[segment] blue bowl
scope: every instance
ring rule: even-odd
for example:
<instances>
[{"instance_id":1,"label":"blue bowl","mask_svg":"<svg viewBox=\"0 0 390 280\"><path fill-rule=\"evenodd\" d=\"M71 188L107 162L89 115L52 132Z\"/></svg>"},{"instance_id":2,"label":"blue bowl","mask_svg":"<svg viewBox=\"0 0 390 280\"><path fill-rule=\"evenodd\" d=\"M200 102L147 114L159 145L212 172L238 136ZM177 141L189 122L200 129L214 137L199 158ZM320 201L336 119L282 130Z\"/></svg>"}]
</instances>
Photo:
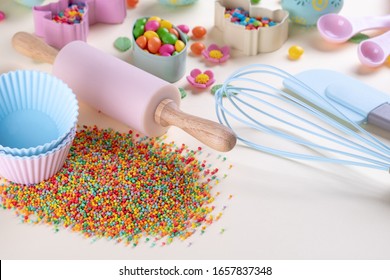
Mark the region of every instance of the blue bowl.
<instances>
[{"instance_id":1,"label":"blue bowl","mask_svg":"<svg viewBox=\"0 0 390 280\"><path fill-rule=\"evenodd\" d=\"M314 26L322 15L330 13L338 13L342 9L344 0L323 1L319 0L302 0L298 1L288 0L282 0L281 3L282 8L288 11L290 15L290 20L294 23L307 26Z\"/></svg>"},{"instance_id":2,"label":"blue bowl","mask_svg":"<svg viewBox=\"0 0 390 280\"><path fill-rule=\"evenodd\" d=\"M75 95L69 87L59 79L49 74L42 72L26 70L21 70L7 73L0 76L0 151L15 156L32 156L41 154L49 151L59 145L69 134L76 125L78 116L78 103Z\"/></svg>"}]
</instances>

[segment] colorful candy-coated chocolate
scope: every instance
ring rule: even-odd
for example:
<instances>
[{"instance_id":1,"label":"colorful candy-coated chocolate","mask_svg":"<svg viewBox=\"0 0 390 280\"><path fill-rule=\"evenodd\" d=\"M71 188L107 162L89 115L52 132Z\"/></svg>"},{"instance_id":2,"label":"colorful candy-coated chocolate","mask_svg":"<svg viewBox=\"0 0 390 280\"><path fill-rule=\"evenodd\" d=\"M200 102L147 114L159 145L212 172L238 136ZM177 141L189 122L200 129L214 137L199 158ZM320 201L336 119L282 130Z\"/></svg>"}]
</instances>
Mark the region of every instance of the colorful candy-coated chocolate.
<instances>
[{"instance_id":1,"label":"colorful candy-coated chocolate","mask_svg":"<svg viewBox=\"0 0 390 280\"><path fill-rule=\"evenodd\" d=\"M206 47L203 43L199 42L194 42L196 43L192 43L190 47L191 51L196 55L201 55L202 51L206 49Z\"/></svg>"},{"instance_id":2,"label":"colorful candy-coated chocolate","mask_svg":"<svg viewBox=\"0 0 390 280\"><path fill-rule=\"evenodd\" d=\"M144 34L143 34L148 40L153 37L159 37L157 33L153 31L149 31L151 30L144 32Z\"/></svg>"},{"instance_id":3,"label":"colorful candy-coated chocolate","mask_svg":"<svg viewBox=\"0 0 390 280\"><path fill-rule=\"evenodd\" d=\"M184 42L180 40L177 40L175 44L175 49L177 52L181 52L185 47L186 46Z\"/></svg>"},{"instance_id":4,"label":"colorful candy-coated chocolate","mask_svg":"<svg viewBox=\"0 0 390 280\"><path fill-rule=\"evenodd\" d=\"M175 28L171 28L170 30L169 28L169 33L171 33L175 35L177 37L179 37L179 33L178 32Z\"/></svg>"},{"instance_id":5,"label":"colorful candy-coated chocolate","mask_svg":"<svg viewBox=\"0 0 390 280\"><path fill-rule=\"evenodd\" d=\"M136 37L136 39L140 36L144 34L145 25L143 24L136 24L133 29L133 35L135 39Z\"/></svg>"},{"instance_id":6,"label":"colorful candy-coated chocolate","mask_svg":"<svg viewBox=\"0 0 390 280\"><path fill-rule=\"evenodd\" d=\"M154 20L149 20L145 25L145 31L155 31L160 27L160 23L158 21Z\"/></svg>"},{"instance_id":7,"label":"colorful candy-coated chocolate","mask_svg":"<svg viewBox=\"0 0 390 280\"><path fill-rule=\"evenodd\" d=\"M304 52L304 49L301 47L297 45L293 45L295 46L290 47L288 51L288 55L290 59L295 60L299 59Z\"/></svg>"},{"instance_id":8,"label":"colorful candy-coated chocolate","mask_svg":"<svg viewBox=\"0 0 390 280\"><path fill-rule=\"evenodd\" d=\"M177 28L181 31L186 34L189 33L190 29L188 25L182 24L180 25L178 25Z\"/></svg>"},{"instance_id":9,"label":"colorful candy-coated chocolate","mask_svg":"<svg viewBox=\"0 0 390 280\"><path fill-rule=\"evenodd\" d=\"M152 16L148 18L147 21L155 20L156 21L161 22L161 18L157 16Z\"/></svg>"},{"instance_id":10,"label":"colorful candy-coated chocolate","mask_svg":"<svg viewBox=\"0 0 390 280\"><path fill-rule=\"evenodd\" d=\"M158 28L156 32L159 36L160 38L165 34L169 33L169 30L167 28L161 27L159 28Z\"/></svg>"},{"instance_id":11,"label":"colorful candy-coated chocolate","mask_svg":"<svg viewBox=\"0 0 390 280\"><path fill-rule=\"evenodd\" d=\"M150 39L149 37L147 44L147 48L149 52L154 54L157 53L160 48L162 44L162 43L159 37L151 37Z\"/></svg>"},{"instance_id":12,"label":"colorful candy-coated chocolate","mask_svg":"<svg viewBox=\"0 0 390 280\"><path fill-rule=\"evenodd\" d=\"M174 45L169 44L166 44L162 45L159 49L159 53L162 55L167 54L171 55L175 50L175 49Z\"/></svg>"},{"instance_id":13,"label":"colorful candy-coated chocolate","mask_svg":"<svg viewBox=\"0 0 390 280\"><path fill-rule=\"evenodd\" d=\"M116 49L122 52L124 52L130 49L132 45L131 40L129 38L125 37L119 37L114 41L114 45Z\"/></svg>"},{"instance_id":14,"label":"colorful candy-coated chocolate","mask_svg":"<svg viewBox=\"0 0 390 280\"><path fill-rule=\"evenodd\" d=\"M173 34L168 32L169 33L164 34L161 38L162 42L165 44L173 44L171 45L175 44L178 39L178 37L177 36Z\"/></svg>"},{"instance_id":15,"label":"colorful candy-coated chocolate","mask_svg":"<svg viewBox=\"0 0 390 280\"><path fill-rule=\"evenodd\" d=\"M206 35L207 31L204 27L200 26L197 26L192 29L192 34L194 38L199 39L200 39Z\"/></svg>"},{"instance_id":16,"label":"colorful candy-coated chocolate","mask_svg":"<svg viewBox=\"0 0 390 280\"><path fill-rule=\"evenodd\" d=\"M166 20L163 20L163 18L160 22L160 26L168 29L168 30L172 28L173 26L173 25L170 21Z\"/></svg>"},{"instance_id":17,"label":"colorful candy-coated chocolate","mask_svg":"<svg viewBox=\"0 0 390 280\"><path fill-rule=\"evenodd\" d=\"M145 49L146 48L148 39L143 35L139 36L136 40L136 44L142 49Z\"/></svg>"},{"instance_id":18,"label":"colorful candy-coated chocolate","mask_svg":"<svg viewBox=\"0 0 390 280\"><path fill-rule=\"evenodd\" d=\"M141 18L137 19L137 20L135 24L135 26L141 25L145 25L148 19L146 18Z\"/></svg>"},{"instance_id":19,"label":"colorful candy-coated chocolate","mask_svg":"<svg viewBox=\"0 0 390 280\"><path fill-rule=\"evenodd\" d=\"M127 7L132 8L133 8L138 4L139 0L127 0Z\"/></svg>"}]
</instances>

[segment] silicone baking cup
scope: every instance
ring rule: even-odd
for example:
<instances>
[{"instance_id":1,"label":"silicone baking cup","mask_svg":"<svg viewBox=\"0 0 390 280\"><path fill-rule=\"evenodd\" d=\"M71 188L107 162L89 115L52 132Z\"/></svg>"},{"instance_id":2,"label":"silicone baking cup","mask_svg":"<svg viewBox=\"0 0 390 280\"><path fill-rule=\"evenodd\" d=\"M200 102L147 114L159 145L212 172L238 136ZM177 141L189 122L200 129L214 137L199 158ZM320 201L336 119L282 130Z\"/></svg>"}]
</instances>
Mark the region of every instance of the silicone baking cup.
<instances>
[{"instance_id":1,"label":"silicone baking cup","mask_svg":"<svg viewBox=\"0 0 390 280\"><path fill-rule=\"evenodd\" d=\"M0 175L6 179L15 183L29 185L36 184L53 176L62 168L68 155L70 148L72 145L76 132L76 127L68 135L60 145L46 153L37 156L25 157L13 156L0 152Z\"/></svg>"},{"instance_id":2,"label":"silicone baking cup","mask_svg":"<svg viewBox=\"0 0 390 280\"><path fill-rule=\"evenodd\" d=\"M75 95L69 87L59 79L49 74L42 72L27 70L20 70L2 74L0 78L0 152L10 156L36 156L49 151L59 146L77 124L78 114L78 103Z\"/></svg>"}]
</instances>

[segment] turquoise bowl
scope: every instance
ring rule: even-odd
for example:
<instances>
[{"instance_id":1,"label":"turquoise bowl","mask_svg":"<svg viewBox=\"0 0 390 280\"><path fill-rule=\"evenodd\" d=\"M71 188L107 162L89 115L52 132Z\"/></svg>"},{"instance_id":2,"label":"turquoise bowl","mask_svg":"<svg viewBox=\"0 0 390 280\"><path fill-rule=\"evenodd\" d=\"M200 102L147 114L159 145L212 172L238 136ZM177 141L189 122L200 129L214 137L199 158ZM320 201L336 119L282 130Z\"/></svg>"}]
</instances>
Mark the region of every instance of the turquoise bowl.
<instances>
[{"instance_id":1,"label":"turquoise bowl","mask_svg":"<svg viewBox=\"0 0 390 280\"><path fill-rule=\"evenodd\" d=\"M312 26L316 25L317 21L322 15L330 13L338 13L342 9L344 0L282 0L281 5L283 9L288 11L290 20L294 23L306 26Z\"/></svg>"}]
</instances>

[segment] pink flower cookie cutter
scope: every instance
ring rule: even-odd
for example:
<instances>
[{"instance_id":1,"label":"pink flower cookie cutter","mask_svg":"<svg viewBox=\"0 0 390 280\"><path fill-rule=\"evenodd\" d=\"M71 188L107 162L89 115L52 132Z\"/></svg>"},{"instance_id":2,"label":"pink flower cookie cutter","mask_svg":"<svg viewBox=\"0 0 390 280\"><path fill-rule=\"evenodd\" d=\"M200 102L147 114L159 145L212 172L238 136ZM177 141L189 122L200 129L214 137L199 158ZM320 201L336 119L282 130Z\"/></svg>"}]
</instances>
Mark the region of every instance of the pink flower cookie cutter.
<instances>
[{"instance_id":1,"label":"pink flower cookie cutter","mask_svg":"<svg viewBox=\"0 0 390 280\"><path fill-rule=\"evenodd\" d=\"M68 43L76 40L87 41L87 37L89 32L89 26L96 23L117 24L122 23L126 16L127 11L125 0L60 0L57 2L51 3L46 5L33 7L33 16L36 35L43 38L46 43L56 48L60 49ZM79 3L85 4L85 11L81 22L76 24L64 24L58 23L52 20L52 17L60 12L64 11L69 5Z\"/></svg>"}]
</instances>

